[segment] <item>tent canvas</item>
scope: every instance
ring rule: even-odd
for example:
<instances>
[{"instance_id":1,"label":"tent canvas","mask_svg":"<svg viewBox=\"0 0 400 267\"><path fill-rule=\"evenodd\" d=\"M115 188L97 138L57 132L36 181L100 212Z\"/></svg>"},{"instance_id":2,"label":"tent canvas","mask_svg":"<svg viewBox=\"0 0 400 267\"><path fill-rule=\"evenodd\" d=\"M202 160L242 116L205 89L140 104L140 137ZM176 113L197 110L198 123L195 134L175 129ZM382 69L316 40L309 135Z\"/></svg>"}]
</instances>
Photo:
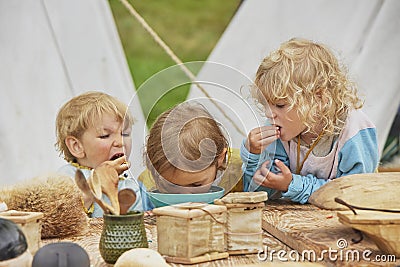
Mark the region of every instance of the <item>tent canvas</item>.
<instances>
[{"instance_id":1,"label":"tent canvas","mask_svg":"<svg viewBox=\"0 0 400 267\"><path fill-rule=\"evenodd\" d=\"M46 172L54 172L66 162L58 156L54 146L55 140L55 120L58 109L72 97L89 90L103 91L115 96L128 105L135 91L133 83L109 5L106 0L71 0L67 1L45 0L14 0L12 1L0 1L0 84L1 92L0 119L0 168L2 172L0 178L0 186L31 178ZM138 99L134 98L135 103L130 104L136 121L133 130L135 134L131 158L133 175L137 176L144 168L141 154L146 128L143 114Z\"/></svg>"},{"instance_id":2,"label":"tent canvas","mask_svg":"<svg viewBox=\"0 0 400 267\"><path fill-rule=\"evenodd\" d=\"M0 1L0 76L0 84L2 91L0 110L0 166L2 171L0 185L9 184L33 177L47 171L54 171L65 162L58 156L54 148L55 138L54 120L59 107L71 97L89 90L100 90L116 96L127 103L132 99L131 111L135 117L132 163L132 172L136 176L144 169L141 153L146 133L145 121L137 97L133 97L135 90L107 0L64 1L48 0ZM251 82L259 63L268 52L278 47L280 43L294 36L299 36L323 42L335 49L349 67L350 72L366 97L365 110L378 127L379 146L381 150L400 102L399 84L400 54L397 50L400 45L400 2L396 0L304 0L300 1L280 0L251 0L243 3L210 56L208 62L204 64L197 78L226 111L241 129L241 134L209 103L208 107L226 127L234 147L238 147L247 132L264 120L246 96L246 88ZM208 102L196 87L192 87L189 99L201 98Z\"/></svg>"},{"instance_id":3,"label":"tent canvas","mask_svg":"<svg viewBox=\"0 0 400 267\"><path fill-rule=\"evenodd\" d=\"M344 64L348 66L351 78L357 83L361 94L365 101L364 110L377 127L379 146L381 153L400 102L400 54L398 50L400 43L400 2L395 0L338 0L334 1L326 0L304 0L300 1L282 0L254 0L244 1L205 64L198 75L197 80L202 82L212 97L226 105L246 133L264 121L252 112L257 109L243 105L243 101L249 101L246 87L253 78L260 62L269 52L278 48L281 43L293 37L303 37L327 44L335 51ZM207 107L211 110L224 125L228 125L230 136L235 147L239 146L244 136L234 129L212 104L208 103ZM205 96L196 86L192 86L189 98L194 99ZM216 62L223 65L212 64L208 62Z\"/></svg>"}]
</instances>

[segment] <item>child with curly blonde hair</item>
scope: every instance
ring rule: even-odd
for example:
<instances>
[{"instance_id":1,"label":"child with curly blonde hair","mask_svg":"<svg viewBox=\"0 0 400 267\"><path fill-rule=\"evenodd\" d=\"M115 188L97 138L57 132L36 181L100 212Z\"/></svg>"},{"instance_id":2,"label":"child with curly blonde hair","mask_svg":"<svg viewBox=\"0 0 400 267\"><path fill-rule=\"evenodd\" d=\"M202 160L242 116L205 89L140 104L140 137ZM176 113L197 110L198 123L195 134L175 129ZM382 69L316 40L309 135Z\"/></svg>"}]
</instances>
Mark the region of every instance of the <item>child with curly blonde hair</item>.
<instances>
[{"instance_id":1,"label":"child with curly blonde hair","mask_svg":"<svg viewBox=\"0 0 400 267\"><path fill-rule=\"evenodd\" d=\"M332 179L355 173L370 173L376 170L379 158L375 126L360 109L363 104L357 93L357 88L347 77L346 71L327 46L304 39L291 39L283 44L263 60L257 71L254 84L251 90L252 95L263 107L268 120L267 125L251 130L241 146L241 157L243 161L244 179L244 187L246 191L262 190L267 191L271 198L284 197L296 202L306 203L313 192Z\"/></svg>"},{"instance_id":2,"label":"child with curly blonde hair","mask_svg":"<svg viewBox=\"0 0 400 267\"><path fill-rule=\"evenodd\" d=\"M100 92L86 92L71 99L62 106L57 114L56 123L57 140L56 147L64 157L68 164L60 168L59 172L74 177L78 168L91 185L92 171L96 171L100 168L112 168L119 174L114 177L104 177L112 180L111 182L120 190L127 188L133 190L136 196L136 200L128 210L149 210L153 207L148 198L147 193L143 184L131 177L127 171L130 166L128 159L131 152L132 142L132 133L133 117L128 111L127 105L110 95ZM84 195L83 199L85 207L92 217L99 217L103 215L103 211L94 201L93 197L89 195ZM103 200L110 204L110 199L103 193Z\"/></svg>"}]
</instances>

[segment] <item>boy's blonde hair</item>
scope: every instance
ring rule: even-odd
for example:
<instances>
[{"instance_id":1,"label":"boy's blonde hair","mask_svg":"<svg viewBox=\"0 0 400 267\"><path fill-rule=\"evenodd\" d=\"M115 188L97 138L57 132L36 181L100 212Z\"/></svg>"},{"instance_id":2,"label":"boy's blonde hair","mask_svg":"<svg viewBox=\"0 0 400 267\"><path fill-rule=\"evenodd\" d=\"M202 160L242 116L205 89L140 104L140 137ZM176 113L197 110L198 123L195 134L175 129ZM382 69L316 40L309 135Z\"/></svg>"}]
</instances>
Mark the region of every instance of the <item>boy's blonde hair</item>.
<instances>
[{"instance_id":1,"label":"boy's blonde hair","mask_svg":"<svg viewBox=\"0 0 400 267\"><path fill-rule=\"evenodd\" d=\"M157 119L151 128L147 140L145 153L144 157L148 168L155 177L167 170L174 168L178 168L184 171L189 171L193 172L200 171L217 163L218 158L228 146L228 141L221 129L219 124L200 103L183 103L161 114ZM227 166L221 166L222 170Z\"/></svg>"},{"instance_id":2,"label":"boy's blonde hair","mask_svg":"<svg viewBox=\"0 0 400 267\"><path fill-rule=\"evenodd\" d=\"M279 49L273 52L267 57L263 61L260 65L256 74L255 84L252 88L252 96L265 107L268 103L275 104L282 100L288 105L290 109L296 108L299 116L307 128L307 131L311 131L313 125L318 122L322 122L323 129L322 130L324 134L336 134L340 132L350 109L357 109L361 108L363 104L361 100L357 95L357 89L354 84L347 78L347 71L345 67L340 65L338 61L329 48L322 44L315 43L305 39L294 38L282 44Z\"/></svg>"},{"instance_id":3,"label":"boy's blonde hair","mask_svg":"<svg viewBox=\"0 0 400 267\"><path fill-rule=\"evenodd\" d=\"M65 160L72 162L76 159L70 152L65 142L67 136L73 136L80 139L85 130L93 126L101 119L104 114L110 114L115 115L118 121L125 123L125 128L133 126L133 118L129 112L127 105L110 95L100 92L87 92L71 99L61 107L57 115L56 122L56 127L57 141L55 145L60 154L64 156Z\"/></svg>"}]
</instances>

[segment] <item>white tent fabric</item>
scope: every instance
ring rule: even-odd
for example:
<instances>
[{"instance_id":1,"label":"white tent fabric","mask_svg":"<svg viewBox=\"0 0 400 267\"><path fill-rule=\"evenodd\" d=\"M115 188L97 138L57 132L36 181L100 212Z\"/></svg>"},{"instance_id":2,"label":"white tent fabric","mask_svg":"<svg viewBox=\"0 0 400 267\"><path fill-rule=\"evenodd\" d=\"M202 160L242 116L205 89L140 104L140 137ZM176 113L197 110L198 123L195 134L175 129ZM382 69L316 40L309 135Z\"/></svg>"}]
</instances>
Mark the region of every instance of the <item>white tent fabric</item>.
<instances>
[{"instance_id":1,"label":"white tent fabric","mask_svg":"<svg viewBox=\"0 0 400 267\"><path fill-rule=\"evenodd\" d=\"M47 0L16 0L10 1L0 0L0 85L1 91L0 118L0 171L0 186L31 178L44 173L55 171L66 162L55 151L55 122L56 114L61 105L74 96L86 91L102 91L115 96L128 105L135 91L111 11L107 0L71 0L67 1ZM141 150L144 142L145 122L139 102L134 98L135 103L131 104L132 112L136 119L134 130L135 136L131 158L133 174L137 176L143 169Z\"/></svg>"},{"instance_id":2,"label":"white tent fabric","mask_svg":"<svg viewBox=\"0 0 400 267\"><path fill-rule=\"evenodd\" d=\"M217 62L224 65L206 63L197 77L204 85L213 98L225 104L231 112L232 116L237 116L236 120L245 133L260 124L260 118L255 115L252 108L243 104L243 101L249 101L246 94L248 85L254 77L259 64L264 57L271 51L277 49L281 43L293 37L303 37L327 44L333 49L344 64L348 66L350 75L358 85L365 102L364 110L377 126L380 152L383 147L400 102L400 14L400 1L394 0L304 0L300 1L284 0L246 0L241 6L208 59L208 62ZM244 136L234 129L210 102L207 106L228 129L231 137L233 146L238 148ZM192 86L189 98L193 99L204 96L196 86Z\"/></svg>"},{"instance_id":3,"label":"white tent fabric","mask_svg":"<svg viewBox=\"0 0 400 267\"><path fill-rule=\"evenodd\" d=\"M144 169L141 153L146 133L145 121L137 97L133 97L135 91L110 9L106 0L71 0L67 1L45 0L0 0L0 86L1 90L0 121L0 186L31 178L45 172L54 171L64 163L55 150L55 116L60 106L73 96L89 90L100 90L116 96L129 104L135 117L132 163L132 172L136 176ZM300 1L282 0L246 0L242 5L198 75L198 79L241 130L241 134L207 101L207 106L226 127L234 147L239 147L243 137L252 128L263 122L262 118L248 98L247 89L262 58L292 36L304 37L325 43L333 48L348 67L366 98L365 110L378 127L379 144L381 151L400 100L400 54L397 50L400 44L400 2L396 0L304 0ZM202 104L206 101L197 87L192 87L189 99L202 98ZM196 69L201 63L194 63Z\"/></svg>"}]
</instances>

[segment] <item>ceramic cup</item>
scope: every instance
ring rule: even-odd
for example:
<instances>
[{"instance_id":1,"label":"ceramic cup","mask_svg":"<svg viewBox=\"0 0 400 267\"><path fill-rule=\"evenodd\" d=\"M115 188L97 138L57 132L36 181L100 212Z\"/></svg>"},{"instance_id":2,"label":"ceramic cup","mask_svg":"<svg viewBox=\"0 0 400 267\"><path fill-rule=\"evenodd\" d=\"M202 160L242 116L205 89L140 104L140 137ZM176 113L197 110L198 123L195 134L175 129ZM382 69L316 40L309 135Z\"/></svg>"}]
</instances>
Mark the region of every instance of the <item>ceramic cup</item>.
<instances>
[{"instance_id":1,"label":"ceramic cup","mask_svg":"<svg viewBox=\"0 0 400 267\"><path fill-rule=\"evenodd\" d=\"M148 248L148 243L143 218L144 212L133 211L123 215L117 215L105 214L103 215L104 221L103 228L99 244L99 250L102 257L106 263L114 264L122 253L128 250L135 248Z\"/></svg>"}]
</instances>

